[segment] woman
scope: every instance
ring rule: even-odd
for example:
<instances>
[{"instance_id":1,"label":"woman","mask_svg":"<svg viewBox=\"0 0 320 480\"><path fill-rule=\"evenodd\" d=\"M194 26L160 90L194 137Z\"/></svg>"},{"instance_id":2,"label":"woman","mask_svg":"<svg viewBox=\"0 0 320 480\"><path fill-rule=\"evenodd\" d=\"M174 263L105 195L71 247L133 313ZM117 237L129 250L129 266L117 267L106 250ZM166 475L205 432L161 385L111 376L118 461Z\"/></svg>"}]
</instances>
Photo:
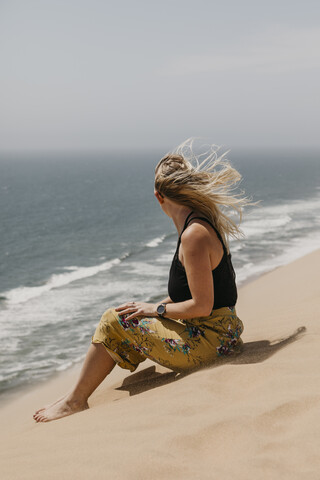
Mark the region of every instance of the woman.
<instances>
[{"instance_id":1,"label":"woman","mask_svg":"<svg viewBox=\"0 0 320 480\"><path fill-rule=\"evenodd\" d=\"M94 335L78 381L71 392L53 404L39 410L33 415L36 422L46 422L72 414L88 408L88 398L114 367L117 362L120 367L133 371L147 358L178 372L186 372L210 364L218 358L235 352L242 344L240 337L244 326L235 311L237 296L235 277L226 237L240 235L238 227L218 206L231 207L241 215L241 209L247 202L245 198L230 195L230 189L241 179L240 174L221 158L217 158L216 150L213 146L203 162L192 153L192 142L182 144L175 152L167 155L158 163L155 172L155 195L162 209L173 221L179 234L177 246L170 270L168 288L169 296L156 304L137 302L127 302L115 308L109 309L103 314ZM188 160L189 153L195 164Z\"/></svg>"}]
</instances>

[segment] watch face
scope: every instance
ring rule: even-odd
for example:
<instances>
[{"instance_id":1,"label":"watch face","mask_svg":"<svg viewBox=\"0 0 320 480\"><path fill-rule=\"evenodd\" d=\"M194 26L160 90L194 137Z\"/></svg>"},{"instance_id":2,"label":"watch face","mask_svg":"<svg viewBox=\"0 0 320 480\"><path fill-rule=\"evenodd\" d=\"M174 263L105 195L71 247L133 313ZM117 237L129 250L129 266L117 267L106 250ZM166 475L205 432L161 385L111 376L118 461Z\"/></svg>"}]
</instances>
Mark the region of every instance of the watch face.
<instances>
[{"instance_id":1,"label":"watch face","mask_svg":"<svg viewBox=\"0 0 320 480\"><path fill-rule=\"evenodd\" d=\"M160 316L161 315L165 312L166 308L167 307L163 304L160 304L157 308L157 312Z\"/></svg>"}]
</instances>

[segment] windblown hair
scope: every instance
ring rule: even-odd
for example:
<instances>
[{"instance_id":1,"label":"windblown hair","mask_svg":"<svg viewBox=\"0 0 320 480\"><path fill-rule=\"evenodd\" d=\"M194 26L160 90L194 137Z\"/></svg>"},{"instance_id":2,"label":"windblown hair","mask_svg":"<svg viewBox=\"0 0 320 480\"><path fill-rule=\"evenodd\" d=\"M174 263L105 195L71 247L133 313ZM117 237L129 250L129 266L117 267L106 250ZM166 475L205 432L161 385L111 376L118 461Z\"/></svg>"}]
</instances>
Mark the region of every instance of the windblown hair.
<instances>
[{"instance_id":1,"label":"windblown hair","mask_svg":"<svg viewBox=\"0 0 320 480\"><path fill-rule=\"evenodd\" d=\"M162 195L177 203L188 207L198 212L211 221L221 235L227 248L229 236L237 238L243 235L237 224L229 217L229 211L235 211L239 216L239 225L242 219L242 211L244 206L251 203L249 199L243 196L243 191L238 194L233 193L241 179L240 173L232 167L225 157L228 151L219 156L220 147L211 144L204 152L197 155L193 152L193 139L188 139L172 152L165 155L156 166L155 173L155 189Z\"/></svg>"}]
</instances>

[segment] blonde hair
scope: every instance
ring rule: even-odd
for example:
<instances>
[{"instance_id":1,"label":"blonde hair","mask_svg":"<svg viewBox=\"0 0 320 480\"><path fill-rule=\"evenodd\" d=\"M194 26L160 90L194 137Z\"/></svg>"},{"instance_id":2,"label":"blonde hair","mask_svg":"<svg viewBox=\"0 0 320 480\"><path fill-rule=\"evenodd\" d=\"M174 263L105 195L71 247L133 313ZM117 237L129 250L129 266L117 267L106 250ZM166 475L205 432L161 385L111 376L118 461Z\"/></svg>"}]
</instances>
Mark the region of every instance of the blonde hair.
<instances>
[{"instance_id":1,"label":"blonde hair","mask_svg":"<svg viewBox=\"0 0 320 480\"><path fill-rule=\"evenodd\" d=\"M215 145L209 145L204 152L196 155L193 150L194 139L188 139L180 145L172 152L165 155L156 166L155 173L155 189L162 195L177 203L188 207L198 212L211 221L221 235L227 248L229 236L237 238L243 235L237 224L229 217L229 210L235 211L239 216L239 225L242 219L243 207L251 203L249 199L243 196L243 192L232 194L241 179L240 173L232 167L225 157L228 151L219 156L218 151L222 148Z\"/></svg>"}]
</instances>

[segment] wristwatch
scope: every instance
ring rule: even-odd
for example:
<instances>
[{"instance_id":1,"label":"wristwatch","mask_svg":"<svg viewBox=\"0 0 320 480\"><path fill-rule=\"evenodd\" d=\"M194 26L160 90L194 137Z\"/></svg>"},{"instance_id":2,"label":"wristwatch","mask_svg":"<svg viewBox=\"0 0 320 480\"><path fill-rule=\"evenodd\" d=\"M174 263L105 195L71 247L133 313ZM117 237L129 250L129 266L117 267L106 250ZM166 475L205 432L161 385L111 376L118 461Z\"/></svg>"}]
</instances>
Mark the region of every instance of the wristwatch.
<instances>
[{"instance_id":1,"label":"wristwatch","mask_svg":"<svg viewBox=\"0 0 320 480\"><path fill-rule=\"evenodd\" d=\"M157 313L159 317L163 317L163 316L166 311L166 304L164 303L162 303L158 305L157 309Z\"/></svg>"}]
</instances>

